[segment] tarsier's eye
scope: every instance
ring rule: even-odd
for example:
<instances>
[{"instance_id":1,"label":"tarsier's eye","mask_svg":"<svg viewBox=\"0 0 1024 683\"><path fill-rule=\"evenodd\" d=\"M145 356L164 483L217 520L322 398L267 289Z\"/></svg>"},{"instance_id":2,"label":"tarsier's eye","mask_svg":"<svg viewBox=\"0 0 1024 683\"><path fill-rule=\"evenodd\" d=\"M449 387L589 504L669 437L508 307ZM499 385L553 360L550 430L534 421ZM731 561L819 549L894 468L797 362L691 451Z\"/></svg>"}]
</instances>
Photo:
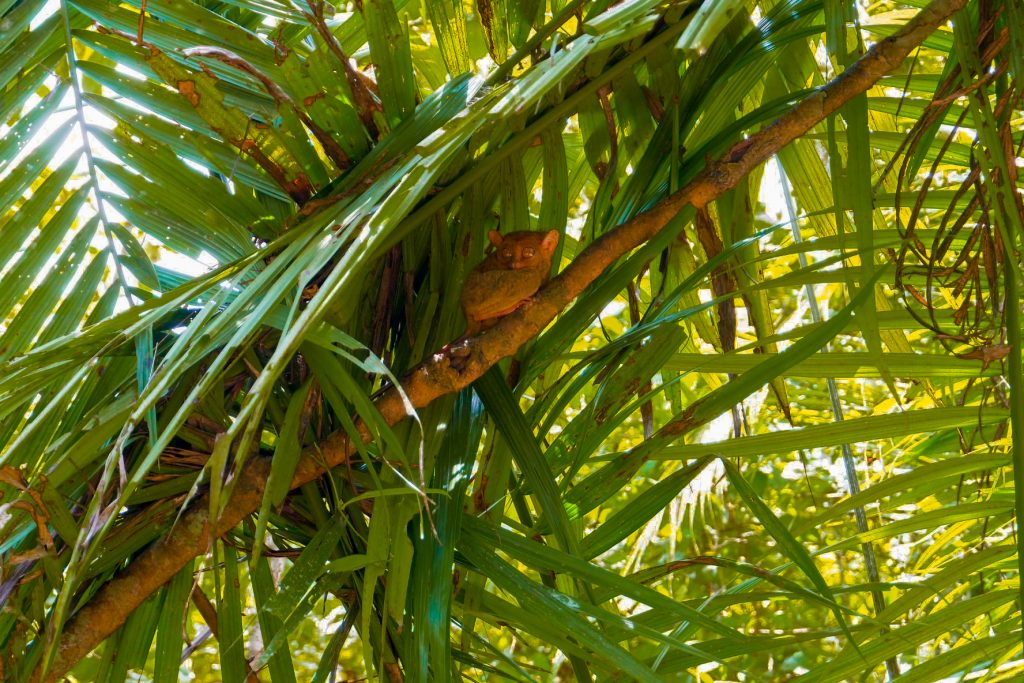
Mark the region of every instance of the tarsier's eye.
<instances>
[{"instance_id":1,"label":"tarsier's eye","mask_svg":"<svg viewBox=\"0 0 1024 683\"><path fill-rule=\"evenodd\" d=\"M535 250L532 248L528 247L523 250L523 256L526 258L532 258L535 254Z\"/></svg>"},{"instance_id":2,"label":"tarsier's eye","mask_svg":"<svg viewBox=\"0 0 1024 683\"><path fill-rule=\"evenodd\" d=\"M512 251L509 249L506 249L502 250L501 255L503 258L510 259L513 257Z\"/></svg>"}]
</instances>

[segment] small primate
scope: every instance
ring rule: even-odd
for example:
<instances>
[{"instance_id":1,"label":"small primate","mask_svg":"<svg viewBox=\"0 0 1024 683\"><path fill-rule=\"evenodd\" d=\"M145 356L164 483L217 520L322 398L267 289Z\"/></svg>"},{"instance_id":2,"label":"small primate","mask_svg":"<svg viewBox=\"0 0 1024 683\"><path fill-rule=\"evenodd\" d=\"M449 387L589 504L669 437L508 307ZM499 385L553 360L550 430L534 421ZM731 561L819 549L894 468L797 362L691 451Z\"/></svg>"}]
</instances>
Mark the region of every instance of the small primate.
<instances>
[{"instance_id":1,"label":"small primate","mask_svg":"<svg viewBox=\"0 0 1024 683\"><path fill-rule=\"evenodd\" d=\"M552 260L560 235L559 231L516 231L503 236L496 230L490 230L488 237L495 249L467 275L462 294L462 304L467 322L467 328L463 338L474 336L496 324L499 319L530 303L533 296L548 279Z\"/></svg>"}]
</instances>

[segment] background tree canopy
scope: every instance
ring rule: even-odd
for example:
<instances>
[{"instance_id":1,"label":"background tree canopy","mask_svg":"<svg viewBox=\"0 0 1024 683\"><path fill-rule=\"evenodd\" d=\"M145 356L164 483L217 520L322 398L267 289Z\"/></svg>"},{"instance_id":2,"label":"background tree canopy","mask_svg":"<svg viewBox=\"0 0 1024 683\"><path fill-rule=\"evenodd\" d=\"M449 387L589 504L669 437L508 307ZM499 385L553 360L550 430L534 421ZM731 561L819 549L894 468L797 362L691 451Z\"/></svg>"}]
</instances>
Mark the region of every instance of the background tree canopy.
<instances>
[{"instance_id":1,"label":"background tree canopy","mask_svg":"<svg viewBox=\"0 0 1024 683\"><path fill-rule=\"evenodd\" d=\"M872 680L929 681L972 674L994 682L1022 676L1020 564L1013 509L1024 509L1024 401L1009 389L1024 380L1019 351L1024 8L1019 0L856 2L852 0L423 0L0 0L0 679L325 681L354 676L399 680ZM464 275L483 258L490 230L559 230L554 278L525 306L451 356L446 346L465 329L459 300Z\"/></svg>"}]
</instances>

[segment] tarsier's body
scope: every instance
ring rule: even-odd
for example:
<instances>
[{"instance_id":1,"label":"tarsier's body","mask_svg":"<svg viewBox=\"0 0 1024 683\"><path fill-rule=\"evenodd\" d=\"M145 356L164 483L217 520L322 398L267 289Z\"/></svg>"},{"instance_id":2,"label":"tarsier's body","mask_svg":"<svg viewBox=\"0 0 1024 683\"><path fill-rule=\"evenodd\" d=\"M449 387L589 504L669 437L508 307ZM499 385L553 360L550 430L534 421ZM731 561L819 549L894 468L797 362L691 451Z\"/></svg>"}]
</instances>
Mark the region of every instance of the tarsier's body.
<instances>
[{"instance_id":1,"label":"tarsier's body","mask_svg":"<svg viewBox=\"0 0 1024 683\"><path fill-rule=\"evenodd\" d=\"M497 230L491 230L488 237L496 249L467 275L462 295L462 304L467 322L466 337L473 336L497 323L499 319L528 304L533 296L548 278L552 260L560 234L554 230L545 232L525 231L513 232L503 236Z\"/></svg>"}]
</instances>

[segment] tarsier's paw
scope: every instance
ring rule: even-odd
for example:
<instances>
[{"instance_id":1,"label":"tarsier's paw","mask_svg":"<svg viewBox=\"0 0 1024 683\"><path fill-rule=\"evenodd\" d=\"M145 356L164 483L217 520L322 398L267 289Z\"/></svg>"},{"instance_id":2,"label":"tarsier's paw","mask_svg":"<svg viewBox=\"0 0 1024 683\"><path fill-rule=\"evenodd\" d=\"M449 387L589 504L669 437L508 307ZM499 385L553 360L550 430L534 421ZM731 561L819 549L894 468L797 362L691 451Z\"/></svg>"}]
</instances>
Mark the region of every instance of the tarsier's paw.
<instances>
[{"instance_id":1,"label":"tarsier's paw","mask_svg":"<svg viewBox=\"0 0 1024 683\"><path fill-rule=\"evenodd\" d=\"M468 362L471 352L468 344L468 340L464 339L447 345L438 351L434 356L438 360L447 359L451 368L461 373L465 368Z\"/></svg>"},{"instance_id":2,"label":"tarsier's paw","mask_svg":"<svg viewBox=\"0 0 1024 683\"><path fill-rule=\"evenodd\" d=\"M467 344L463 344L452 348L449 353L450 364L452 368L461 373L465 370L470 358L471 352Z\"/></svg>"},{"instance_id":3,"label":"tarsier's paw","mask_svg":"<svg viewBox=\"0 0 1024 683\"><path fill-rule=\"evenodd\" d=\"M537 301L537 298L535 296L531 296L520 301L515 310L520 310L527 309L534 305Z\"/></svg>"}]
</instances>

